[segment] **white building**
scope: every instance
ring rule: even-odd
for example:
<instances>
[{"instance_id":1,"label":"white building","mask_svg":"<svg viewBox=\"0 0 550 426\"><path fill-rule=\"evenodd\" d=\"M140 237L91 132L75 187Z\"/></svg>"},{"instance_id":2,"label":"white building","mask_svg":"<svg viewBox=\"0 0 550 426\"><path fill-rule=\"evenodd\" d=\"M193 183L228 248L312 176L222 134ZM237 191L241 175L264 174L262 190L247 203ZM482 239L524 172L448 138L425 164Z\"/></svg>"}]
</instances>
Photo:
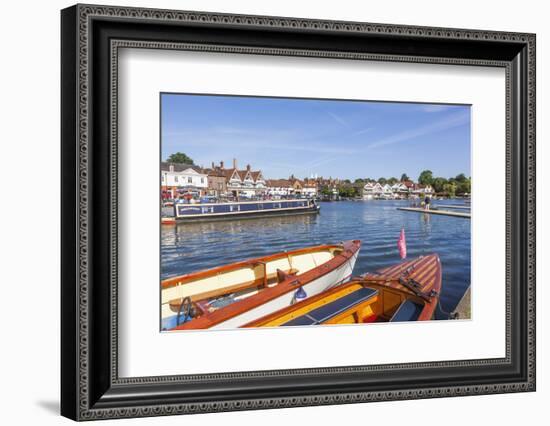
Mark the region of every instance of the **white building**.
<instances>
[{"instance_id":1,"label":"white building","mask_svg":"<svg viewBox=\"0 0 550 426\"><path fill-rule=\"evenodd\" d=\"M193 165L165 163L161 163L161 184L162 190L170 194L171 198L176 198L178 193L185 192L189 192L199 196L205 195L208 187L208 175L201 172L200 168Z\"/></svg>"},{"instance_id":2,"label":"white building","mask_svg":"<svg viewBox=\"0 0 550 426\"><path fill-rule=\"evenodd\" d=\"M384 190L381 184L377 182L374 183L370 182L366 184L365 183L363 190L363 199L372 199L379 198L384 192Z\"/></svg>"},{"instance_id":3,"label":"white building","mask_svg":"<svg viewBox=\"0 0 550 426\"><path fill-rule=\"evenodd\" d=\"M314 183L304 183L302 187L302 195L308 198L313 198L317 197L318 193L317 185Z\"/></svg>"},{"instance_id":4,"label":"white building","mask_svg":"<svg viewBox=\"0 0 550 426\"><path fill-rule=\"evenodd\" d=\"M433 195L435 191L431 185L416 184L413 193L418 194L422 194L429 195L429 196Z\"/></svg>"},{"instance_id":5,"label":"white building","mask_svg":"<svg viewBox=\"0 0 550 426\"><path fill-rule=\"evenodd\" d=\"M227 181L227 190L235 196L251 197L264 194L266 191L266 182L263 177L262 172L258 170L256 171L251 170L251 166L247 165L245 170L238 170L235 158L233 161L233 168L224 170L222 162L222 170L226 177Z\"/></svg>"},{"instance_id":6,"label":"white building","mask_svg":"<svg viewBox=\"0 0 550 426\"><path fill-rule=\"evenodd\" d=\"M266 186L267 184L266 192L268 196L275 197L287 197L294 194L294 188L292 184L289 180L285 179L272 179L267 181Z\"/></svg>"}]
</instances>

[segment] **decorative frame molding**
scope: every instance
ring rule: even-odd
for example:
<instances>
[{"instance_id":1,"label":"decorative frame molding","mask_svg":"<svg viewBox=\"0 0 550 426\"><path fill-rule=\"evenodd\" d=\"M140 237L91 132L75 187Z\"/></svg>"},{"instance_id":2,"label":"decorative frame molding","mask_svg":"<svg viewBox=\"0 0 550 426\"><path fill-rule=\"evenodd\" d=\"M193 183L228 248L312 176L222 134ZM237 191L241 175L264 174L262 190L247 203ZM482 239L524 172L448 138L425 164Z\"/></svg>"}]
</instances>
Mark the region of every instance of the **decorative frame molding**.
<instances>
[{"instance_id":1,"label":"decorative frame molding","mask_svg":"<svg viewBox=\"0 0 550 426\"><path fill-rule=\"evenodd\" d=\"M62 11L62 415L78 420L239 410L528 391L535 391L535 38L532 34L255 16L80 5ZM117 358L118 329L117 324L117 127L118 49L123 47L186 50L281 56L303 56L340 59L429 63L502 67L506 69L506 229L506 358L496 359L345 367L122 379L118 377ZM453 385L450 371L473 371L481 367L491 371L492 376L467 385ZM335 49L305 46L300 37L308 32L327 38ZM219 44L209 39L204 30L215 27L232 35L238 43ZM400 383L401 378L425 372L434 384L410 388ZM251 383L236 394L223 394L223 382L237 378ZM260 34L270 32L270 46L254 46L247 42L248 31ZM286 388L278 382L298 377L312 382L311 387L300 390L285 382ZM395 375L394 382L380 386L380 373ZM403 54L399 46L417 46L418 55ZM368 41L366 51L357 51L355 40ZM176 37L170 28L189 29L189 34ZM138 37L145 32L158 36L158 41ZM127 30L128 23L139 24L140 29ZM167 390L180 392L179 397L167 396ZM340 387L339 391L326 392L335 386L336 377ZM511 379L496 380L499 371ZM442 54L442 47L450 52L449 57ZM102 195L100 188L107 189L108 194ZM264 393L252 392L258 386ZM344 35L344 43L335 37Z\"/></svg>"}]
</instances>

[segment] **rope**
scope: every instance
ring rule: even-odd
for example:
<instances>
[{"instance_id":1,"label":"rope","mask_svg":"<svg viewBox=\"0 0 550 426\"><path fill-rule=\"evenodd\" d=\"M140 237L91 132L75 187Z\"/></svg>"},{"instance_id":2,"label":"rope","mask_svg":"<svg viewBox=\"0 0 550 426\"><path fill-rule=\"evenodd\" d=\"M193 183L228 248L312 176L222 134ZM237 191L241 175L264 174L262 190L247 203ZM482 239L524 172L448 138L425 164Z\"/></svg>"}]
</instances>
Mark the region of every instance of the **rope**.
<instances>
[{"instance_id":1,"label":"rope","mask_svg":"<svg viewBox=\"0 0 550 426\"><path fill-rule=\"evenodd\" d=\"M450 320L457 319L458 319L458 313L456 312L452 312L450 313L444 310L441 306L441 299L439 299L437 305L438 314L439 313L446 317L446 319L452 319Z\"/></svg>"}]
</instances>

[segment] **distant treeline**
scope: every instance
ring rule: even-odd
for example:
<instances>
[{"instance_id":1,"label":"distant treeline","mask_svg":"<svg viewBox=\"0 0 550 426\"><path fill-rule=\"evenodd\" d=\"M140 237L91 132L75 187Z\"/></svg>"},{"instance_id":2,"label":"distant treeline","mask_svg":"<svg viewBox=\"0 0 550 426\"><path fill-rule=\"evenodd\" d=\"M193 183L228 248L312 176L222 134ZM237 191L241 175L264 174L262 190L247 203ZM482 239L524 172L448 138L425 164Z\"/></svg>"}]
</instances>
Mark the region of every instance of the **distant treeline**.
<instances>
[{"instance_id":1,"label":"distant treeline","mask_svg":"<svg viewBox=\"0 0 550 426\"><path fill-rule=\"evenodd\" d=\"M444 193L450 196L469 194L471 193L471 178L462 173L454 177L447 178L441 177L434 177L431 170L423 170L419 176L417 182L424 185L431 185L436 193ZM346 184L339 188L340 195L346 197L352 197L360 195L360 189L367 183L373 183L377 182L383 185L387 184L392 185L399 182L412 181L406 174L402 174L400 179L393 177L388 178L382 177L378 179L366 178L359 178L352 182L349 180L342 181Z\"/></svg>"}]
</instances>

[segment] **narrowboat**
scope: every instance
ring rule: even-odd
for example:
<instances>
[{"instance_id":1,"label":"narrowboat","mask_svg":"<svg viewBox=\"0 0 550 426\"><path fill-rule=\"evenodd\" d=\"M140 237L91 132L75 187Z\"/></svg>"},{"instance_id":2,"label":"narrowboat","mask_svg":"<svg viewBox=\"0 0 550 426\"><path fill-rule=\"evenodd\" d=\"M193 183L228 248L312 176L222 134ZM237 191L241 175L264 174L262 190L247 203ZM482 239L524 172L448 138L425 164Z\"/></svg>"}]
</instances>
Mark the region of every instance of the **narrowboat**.
<instances>
[{"instance_id":1,"label":"narrowboat","mask_svg":"<svg viewBox=\"0 0 550 426\"><path fill-rule=\"evenodd\" d=\"M299 215L304 214L316 214L320 212L320 207L314 200L308 199L291 199L287 200L249 201L244 201L217 203L199 203L195 204L181 203L176 203L173 208L173 216L177 222L186 222L209 221L252 218L271 216Z\"/></svg>"},{"instance_id":2,"label":"narrowboat","mask_svg":"<svg viewBox=\"0 0 550 426\"><path fill-rule=\"evenodd\" d=\"M357 240L331 245L323 245L284 252L248 260L199 272L167 279L161 282L161 294L162 330L180 330L222 328L236 328L279 310L345 282L350 278L362 243Z\"/></svg>"},{"instance_id":3,"label":"narrowboat","mask_svg":"<svg viewBox=\"0 0 550 426\"><path fill-rule=\"evenodd\" d=\"M434 254L413 259L379 271L375 273L368 273L353 279L346 283L271 314L248 323L243 327L307 326L311 325L352 324L380 322L423 321L433 319L439 299L442 279L442 271L439 257Z\"/></svg>"}]
</instances>

